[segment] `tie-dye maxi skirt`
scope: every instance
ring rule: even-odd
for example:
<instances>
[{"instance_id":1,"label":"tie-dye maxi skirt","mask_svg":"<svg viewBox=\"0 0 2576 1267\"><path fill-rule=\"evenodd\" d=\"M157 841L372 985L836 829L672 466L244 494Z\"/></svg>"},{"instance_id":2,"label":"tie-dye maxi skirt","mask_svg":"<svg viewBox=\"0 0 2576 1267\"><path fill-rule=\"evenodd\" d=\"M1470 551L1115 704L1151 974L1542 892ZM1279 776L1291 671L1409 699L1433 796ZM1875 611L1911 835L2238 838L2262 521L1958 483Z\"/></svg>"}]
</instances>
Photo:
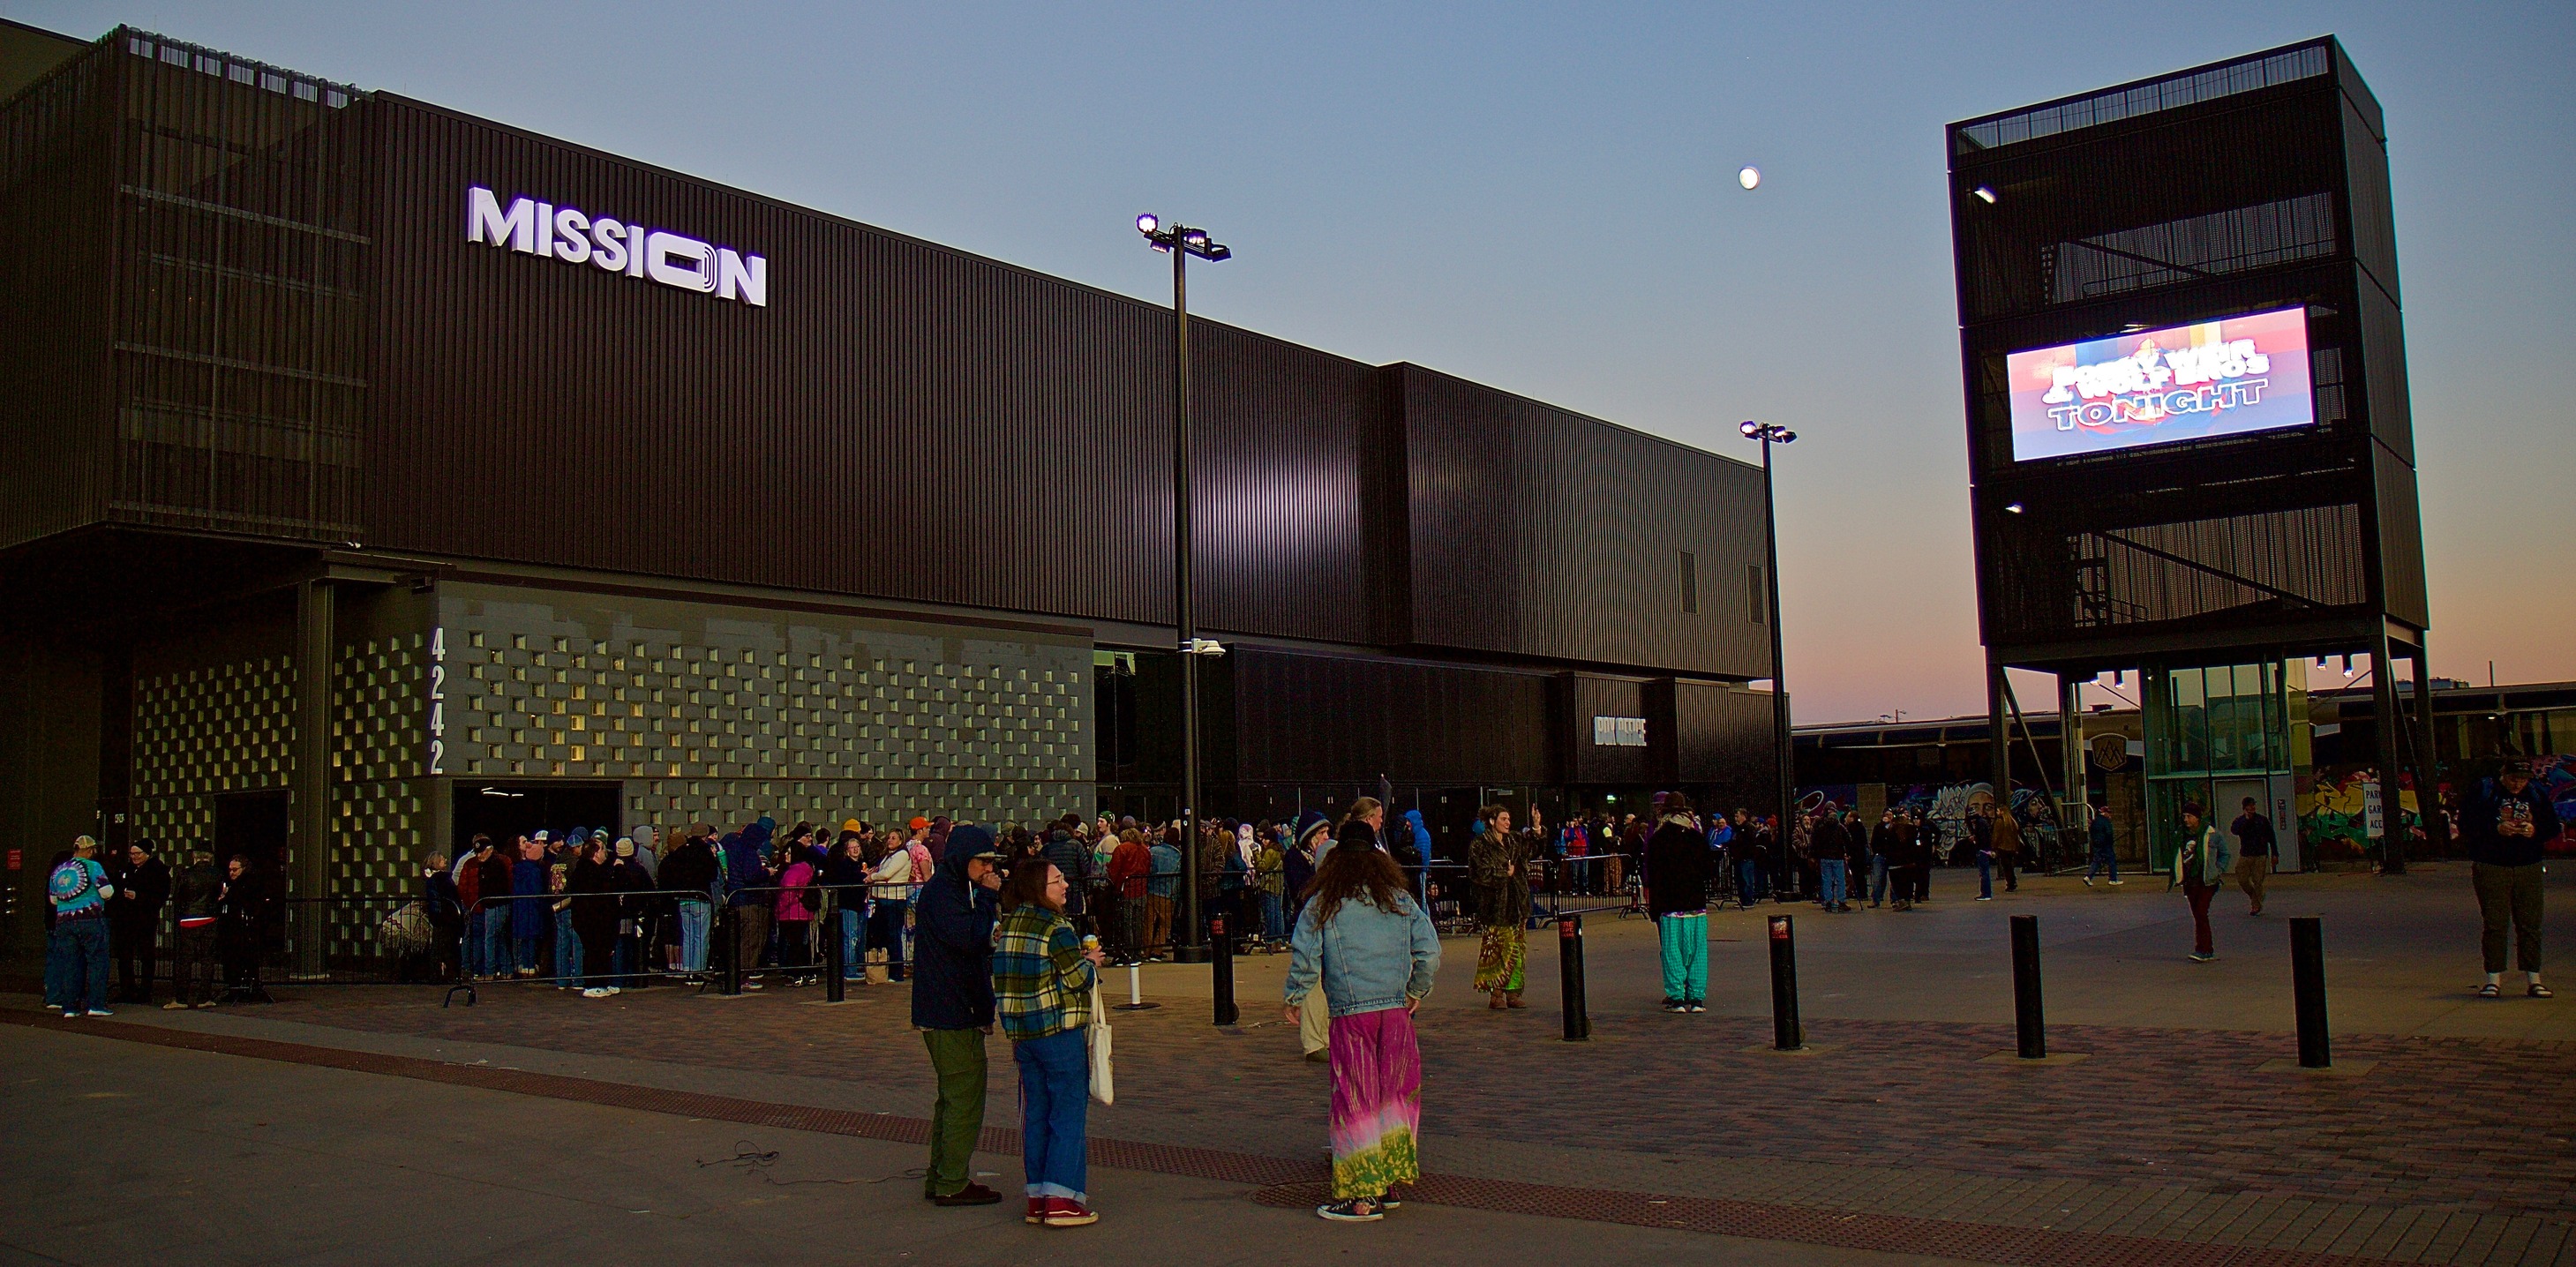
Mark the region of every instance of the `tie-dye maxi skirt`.
<instances>
[{"instance_id":1,"label":"tie-dye maxi skirt","mask_svg":"<svg viewBox=\"0 0 2576 1267\"><path fill-rule=\"evenodd\" d=\"M1526 949L1525 929L1519 922L1488 925L1483 934L1473 986L1476 991L1486 993L1501 991L1516 994L1523 990Z\"/></svg>"},{"instance_id":2,"label":"tie-dye maxi skirt","mask_svg":"<svg viewBox=\"0 0 2576 1267\"><path fill-rule=\"evenodd\" d=\"M1330 1025L1330 1065L1334 1081L1330 1133L1333 1162L1333 1198L1382 1197L1391 1185L1419 1179L1417 1140L1420 1118L1421 1062L1410 1012L1400 1007L1332 1018Z\"/></svg>"}]
</instances>

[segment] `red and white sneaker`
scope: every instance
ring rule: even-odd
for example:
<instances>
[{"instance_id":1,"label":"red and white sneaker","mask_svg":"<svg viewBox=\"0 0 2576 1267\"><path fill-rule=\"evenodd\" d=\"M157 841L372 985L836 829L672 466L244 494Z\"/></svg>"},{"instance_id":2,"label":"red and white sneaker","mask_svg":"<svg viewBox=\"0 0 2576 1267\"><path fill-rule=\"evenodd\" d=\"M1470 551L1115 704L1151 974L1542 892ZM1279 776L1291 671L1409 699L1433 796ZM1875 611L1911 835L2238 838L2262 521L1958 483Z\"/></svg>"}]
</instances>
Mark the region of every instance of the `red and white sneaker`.
<instances>
[{"instance_id":1,"label":"red and white sneaker","mask_svg":"<svg viewBox=\"0 0 2576 1267\"><path fill-rule=\"evenodd\" d=\"M1053 1212L1056 1202L1055 1198L1031 1196L1027 1198L1027 1209L1024 1221L1030 1225L1041 1225L1045 1223L1047 1216Z\"/></svg>"},{"instance_id":2,"label":"red and white sneaker","mask_svg":"<svg viewBox=\"0 0 2576 1267\"><path fill-rule=\"evenodd\" d=\"M1070 1199L1057 1198L1052 1200L1050 1209L1043 1221L1046 1227L1073 1227L1086 1226L1097 1222L1100 1216L1083 1202Z\"/></svg>"}]
</instances>

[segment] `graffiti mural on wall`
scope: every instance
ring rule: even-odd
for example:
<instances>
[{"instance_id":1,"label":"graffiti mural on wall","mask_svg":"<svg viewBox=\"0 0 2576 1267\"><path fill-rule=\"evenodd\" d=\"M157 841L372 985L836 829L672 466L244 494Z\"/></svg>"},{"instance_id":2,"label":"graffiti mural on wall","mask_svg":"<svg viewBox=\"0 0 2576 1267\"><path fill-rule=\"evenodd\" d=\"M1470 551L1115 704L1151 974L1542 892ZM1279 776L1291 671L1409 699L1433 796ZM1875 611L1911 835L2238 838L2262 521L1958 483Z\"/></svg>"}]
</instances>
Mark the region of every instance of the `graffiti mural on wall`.
<instances>
[{"instance_id":1,"label":"graffiti mural on wall","mask_svg":"<svg viewBox=\"0 0 2576 1267\"><path fill-rule=\"evenodd\" d=\"M2295 794L2300 838L2318 861L2352 860L2375 854L2376 848L2367 838L2365 819L2365 786L2377 777L2374 766L2328 766L2298 780ZM2409 779L2402 782L2393 807L2384 807L2393 830L2420 831L2418 799Z\"/></svg>"},{"instance_id":2,"label":"graffiti mural on wall","mask_svg":"<svg viewBox=\"0 0 2576 1267\"><path fill-rule=\"evenodd\" d=\"M2530 763L2534 785L2543 789L2553 802L2561 824L2576 824L2576 754L2533 759ZM2576 832L2563 831L2559 839L2549 848L2552 853L2576 853Z\"/></svg>"},{"instance_id":3,"label":"graffiti mural on wall","mask_svg":"<svg viewBox=\"0 0 2576 1267\"><path fill-rule=\"evenodd\" d=\"M1973 860L1960 849L1970 838L1971 817L1995 803L1990 783L1976 781L1950 784L1886 785L1885 805L1922 816L1938 857L1958 864ZM2011 811L2022 827L2026 849L2036 858L2053 852L2060 838L2054 804L2046 793L2032 788L2014 788L2010 800ZM1803 790L1799 802L1802 812L1813 812L1828 800L1847 808L1859 800L1857 784L1815 786Z\"/></svg>"}]
</instances>

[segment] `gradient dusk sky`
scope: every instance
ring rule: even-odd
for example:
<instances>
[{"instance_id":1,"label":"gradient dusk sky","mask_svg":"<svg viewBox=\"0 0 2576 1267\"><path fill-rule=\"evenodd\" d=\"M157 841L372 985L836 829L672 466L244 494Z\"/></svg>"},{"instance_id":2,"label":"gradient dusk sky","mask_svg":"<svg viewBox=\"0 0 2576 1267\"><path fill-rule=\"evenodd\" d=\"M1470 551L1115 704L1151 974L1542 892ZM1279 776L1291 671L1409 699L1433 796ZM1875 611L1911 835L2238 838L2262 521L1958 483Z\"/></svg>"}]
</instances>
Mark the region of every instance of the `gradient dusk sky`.
<instances>
[{"instance_id":1,"label":"gradient dusk sky","mask_svg":"<svg viewBox=\"0 0 2576 1267\"><path fill-rule=\"evenodd\" d=\"M365 3L12 0L1 15L88 39L122 22L366 87L399 92L1121 292L1167 303L1168 268L1137 241L1131 217L1145 209L1213 227L1237 259L1193 275L1192 311L1371 362L1412 361L1747 459L1734 424L1752 416L1798 429L1781 474L1788 672L1801 722L1981 710L1942 124L2331 32L2341 38L2387 112L2438 673L2485 682L2576 678L2576 135L2576 4L2131 3L1584 6L959 4ZM1752 193L1734 175L1749 163L1765 175Z\"/></svg>"}]
</instances>

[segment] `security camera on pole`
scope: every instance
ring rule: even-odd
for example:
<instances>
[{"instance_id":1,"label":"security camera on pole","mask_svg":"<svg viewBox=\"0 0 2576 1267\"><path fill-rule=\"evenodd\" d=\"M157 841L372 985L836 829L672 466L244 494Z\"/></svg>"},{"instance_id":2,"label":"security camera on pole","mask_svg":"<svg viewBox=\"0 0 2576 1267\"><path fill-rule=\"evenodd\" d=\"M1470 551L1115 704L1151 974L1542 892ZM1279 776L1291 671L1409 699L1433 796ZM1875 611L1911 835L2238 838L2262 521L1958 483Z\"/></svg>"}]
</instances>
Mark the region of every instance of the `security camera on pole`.
<instances>
[{"instance_id":1,"label":"security camera on pole","mask_svg":"<svg viewBox=\"0 0 2576 1267\"><path fill-rule=\"evenodd\" d=\"M1153 250L1172 256L1175 324L1175 590L1177 645L1183 672L1183 786L1181 803L1183 874L1179 882L1181 936L1174 952L1176 962L1203 963L1210 957L1197 893L1200 870L1200 812L1198 658L1224 654L1218 642L1196 636L1192 574L1192 501L1188 331L1186 304L1186 260L1192 256L1213 262L1230 258L1230 249L1212 241L1206 230L1176 224L1166 227L1149 212L1136 217L1136 226Z\"/></svg>"}]
</instances>

